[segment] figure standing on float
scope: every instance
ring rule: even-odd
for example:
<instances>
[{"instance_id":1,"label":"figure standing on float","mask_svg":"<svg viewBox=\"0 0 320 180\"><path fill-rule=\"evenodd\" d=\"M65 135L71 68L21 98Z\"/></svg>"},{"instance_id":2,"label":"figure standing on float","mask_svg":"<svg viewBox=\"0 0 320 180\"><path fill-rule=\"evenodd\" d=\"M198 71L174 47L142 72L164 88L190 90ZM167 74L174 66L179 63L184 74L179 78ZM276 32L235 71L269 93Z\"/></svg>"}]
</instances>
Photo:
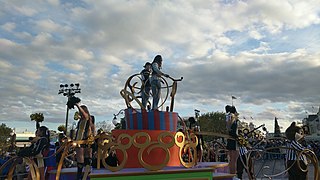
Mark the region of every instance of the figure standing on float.
<instances>
[{"instance_id":1,"label":"figure standing on float","mask_svg":"<svg viewBox=\"0 0 320 180\"><path fill-rule=\"evenodd\" d=\"M150 79L152 71L152 66L150 62L146 62L144 66L143 66L144 68L140 73L143 84L142 83L141 92L142 102L143 108L147 108L147 105L149 98L151 87Z\"/></svg>"},{"instance_id":2,"label":"figure standing on float","mask_svg":"<svg viewBox=\"0 0 320 180\"><path fill-rule=\"evenodd\" d=\"M162 67L162 59L161 55L156 55L152 63L152 71L151 84L153 99L152 109L154 110L158 109L158 104L160 99L161 93L161 76L168 77L169 77L169 75L164 73L161 71Z\"/></svg>"},{"instance_id":3,"label":"figure standing on float","mask_svg":"<svg viewBox=\"0 0 320 180\"><path fill-rule=\"evenodd\" d=\"M93 123L93 121L88 109L86 105L80 105L80 102L79 102L75 104L79 110L80 118L79 123L78 121L76 136L76 140L88 140L89 136L94 136L95 131L95 127ZM77 172L77 180L82 178L82 171L84 166L86 166L86 168L90 167L92 162L92 148L87 144L80 144L76 149Z\"/></svg>"},{"instance_id":4,"label":"figure standing on float","mask_svg":"<svg viewBox=\"0 0 320 180\"><path fill-rule=\"evenodd\" d=\"M233 138L227 140L227 146L228 154L230 159L229 164L229 172L232 174L236 174L237 159L238 159L239 154L239 150L237 142L238 132L238 114L236 109L235 106L232 106L228 105L225 107L226 113L226 120L227 128L229 135Z\"/></svg>"}]
</instances>

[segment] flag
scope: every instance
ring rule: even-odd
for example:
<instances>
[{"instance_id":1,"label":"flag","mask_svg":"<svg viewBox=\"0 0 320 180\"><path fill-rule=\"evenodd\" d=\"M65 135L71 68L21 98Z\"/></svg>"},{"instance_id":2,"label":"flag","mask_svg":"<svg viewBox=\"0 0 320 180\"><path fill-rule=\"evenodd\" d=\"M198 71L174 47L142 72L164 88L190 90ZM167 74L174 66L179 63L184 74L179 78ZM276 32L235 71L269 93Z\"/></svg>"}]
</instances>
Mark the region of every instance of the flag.
<instances>
[{"instance_id":1,"label":"flag","mask_svg":"<svg viewBox=\"0 0 320 180\"><path fill-rule=\"evenodd\" d=\"M238 99L236 97L232 95L232 99Z\"/></svg>"}]
</instances>

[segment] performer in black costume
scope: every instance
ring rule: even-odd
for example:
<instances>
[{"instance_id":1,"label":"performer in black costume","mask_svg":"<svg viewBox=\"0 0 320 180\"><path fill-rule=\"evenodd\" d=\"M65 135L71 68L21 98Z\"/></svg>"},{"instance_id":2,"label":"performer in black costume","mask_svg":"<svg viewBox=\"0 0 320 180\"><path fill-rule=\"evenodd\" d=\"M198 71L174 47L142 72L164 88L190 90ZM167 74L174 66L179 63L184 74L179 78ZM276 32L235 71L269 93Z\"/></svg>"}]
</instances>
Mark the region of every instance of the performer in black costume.
<instances>
[{"instance_id":1,"label":"performer in black costume","mask_svg":"<svg viewBox=\"0 0 320 180\"><path fill-rule=\"evenodd\" d=\"M142 83L141 90L142 104L145 109L147 108L147 104L149 99L151 88L151 75L152 71L151 64L150 62L146 62L144 66L143 66L144 68L140 73L143 84Z\"/></svg>"},{"instance_id":2,"label":"performer in black costume","mask_svg":"<svg viewBox=\"0 0 320 180\"><path fill-rule=\"evenodd\" d=\"M228 105L225 107L226 111L226 120L227 128L229 135L234 139L228 139L227 142L227 148L230 161L229 162L229 172L232 174L236 174L236 165L239 154L237 145L238 129L238 114L236 109L235 106L232 106Z\"/></svg>"},{"instance_id":3,"label":"performer in black costume","mask_svg":"<svg viewBox=\"0 0 320 180\"><path fill-rule=\"evenodd\" d=\"M88 108L84 105L80 105L80 101L76 102L75 104L79 111L80 117L77 127L76 137L75 140L87 140L90 136L94 136L95 132L95 128L92 117L89 112ZM90 168L92 161L92 150L89 144L81 144L76 148L76 152L77 170L77 180L82 179L82 175L83 167ZM73 101L75 100L70 100Z\"/></svg>"},{"instance_id":4,"label":"performer in black costume","mask_svg":"<svg viewBox=\"0 0 320 180\"><path fill-rule=\"evenodd\" d=\"M50 134L48 128L45 126L40 126L36 131L36 137L35 137L31 140L31 144L29 147L25 148L18 152L18 156L21 157L36 157L37 159L37 163L40 173L40 179L43 180L44 180L44 168L43 151L49 148L50 142L50 138L49 140Z\"/></svg>"}]
</instances>

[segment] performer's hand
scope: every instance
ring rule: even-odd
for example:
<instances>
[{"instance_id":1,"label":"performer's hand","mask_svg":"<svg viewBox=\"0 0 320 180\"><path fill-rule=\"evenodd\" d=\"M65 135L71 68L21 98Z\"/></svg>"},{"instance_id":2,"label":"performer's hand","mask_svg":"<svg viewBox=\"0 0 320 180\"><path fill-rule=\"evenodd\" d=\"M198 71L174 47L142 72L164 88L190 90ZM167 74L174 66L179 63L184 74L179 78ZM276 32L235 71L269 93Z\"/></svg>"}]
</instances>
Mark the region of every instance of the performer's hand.
<instances>
[{"instance_id":1,"label":"performer's hand","mask_svg":"<svg viewBox=\"0 0 320 180\"><path fill-rule=\"evenodd\" d=\"M37 136L35 137L31 140L31 143L35 143L36 142L41 138Z\"/></svg>"}]
</instances>

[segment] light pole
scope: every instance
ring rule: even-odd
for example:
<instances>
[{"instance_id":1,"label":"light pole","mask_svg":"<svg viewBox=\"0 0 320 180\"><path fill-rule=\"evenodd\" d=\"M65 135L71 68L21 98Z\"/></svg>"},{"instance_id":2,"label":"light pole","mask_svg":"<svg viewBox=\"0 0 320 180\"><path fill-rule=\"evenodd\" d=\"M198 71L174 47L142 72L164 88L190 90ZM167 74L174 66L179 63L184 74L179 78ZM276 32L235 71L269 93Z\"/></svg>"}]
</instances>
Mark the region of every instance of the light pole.
<instances>
[{"instance_id":1,"label":"light pole","mask_svg":"<svg viewBox=\"0 0 320 180\"><path fill-rule=\"evenodd\" d=\"M231 94L232 104L233 107L233 100L238 98L236 97L232 95Z\"/></svg>"},{"instance_id":2,"label":"light pole","mask_svg":"<svg viewBox=\"0 0 320 180\"><path fill-rule=\"evenodd\" d=\"M198 119L200 114L200 110L194 109L195 114L195 118L198 124L199 130L200 128L200 120Z\"/></svg>"},{"instance_id":3,"label":"light pole","mask_svg":"<svg viewBox=\"0 0 320 180\"><path fill-rule=\"evenodd\" d=\"M77 93L81 93L81 89L79 88L80 84L78 83L73 84L73 83L69 85L67 84L60 84L60 86L59 93L57 94L62 94L68 98L68 99L67 103L69 101L71 97L72 97ZM65 131L65 135L67 135L68 119L69 107L67 106L66 118Z\"/></svg>"}]
</instances>

